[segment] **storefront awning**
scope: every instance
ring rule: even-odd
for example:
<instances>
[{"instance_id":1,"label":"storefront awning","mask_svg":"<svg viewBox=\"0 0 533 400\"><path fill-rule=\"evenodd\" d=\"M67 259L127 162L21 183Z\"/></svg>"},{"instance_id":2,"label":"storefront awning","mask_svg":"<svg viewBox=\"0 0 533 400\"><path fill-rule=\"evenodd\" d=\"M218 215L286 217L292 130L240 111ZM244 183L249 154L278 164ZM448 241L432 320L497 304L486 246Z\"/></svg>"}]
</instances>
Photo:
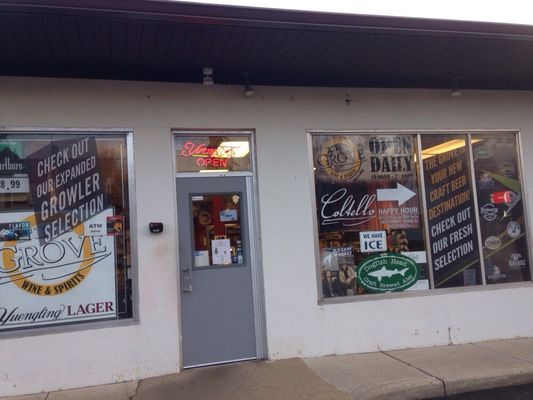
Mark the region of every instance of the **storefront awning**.
<instances>
[{"instance_id":1,"label":"storefront awning","mask_svg":"<svg viewBox=\"0 0 533 400\"><path fill-rule=\"evenodd\" d=\"M205 5L164 1L126 0L118 1L96 0L19 0L0 2L0 75L187 82L201 82L203 67L213 67L215 83L243 84L245 72L253 85L364 87L451 88L455 83L463 89L506 89L533 90L533 26L385 17Z\"/></svg>"}]
</instances>

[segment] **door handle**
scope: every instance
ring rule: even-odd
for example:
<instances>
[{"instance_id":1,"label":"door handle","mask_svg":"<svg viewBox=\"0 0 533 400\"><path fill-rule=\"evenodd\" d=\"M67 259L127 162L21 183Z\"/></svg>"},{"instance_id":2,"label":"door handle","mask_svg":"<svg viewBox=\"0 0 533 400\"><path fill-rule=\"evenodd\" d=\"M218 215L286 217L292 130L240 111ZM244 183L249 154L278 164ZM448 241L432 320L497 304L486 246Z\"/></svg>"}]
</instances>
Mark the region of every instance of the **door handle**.
<instances>
[{"instance_id":1,"label":"door handle","mask_svg":"<svg viewBox=\"0 0 533 400\"><path fill-rule=\"evenodd\" d=\"M192 284L192 268L190 267L183 267L181 276L182 277L181 284L181 288L183 292L191 292L193 291Z\"/></svg>"}]
</instances>

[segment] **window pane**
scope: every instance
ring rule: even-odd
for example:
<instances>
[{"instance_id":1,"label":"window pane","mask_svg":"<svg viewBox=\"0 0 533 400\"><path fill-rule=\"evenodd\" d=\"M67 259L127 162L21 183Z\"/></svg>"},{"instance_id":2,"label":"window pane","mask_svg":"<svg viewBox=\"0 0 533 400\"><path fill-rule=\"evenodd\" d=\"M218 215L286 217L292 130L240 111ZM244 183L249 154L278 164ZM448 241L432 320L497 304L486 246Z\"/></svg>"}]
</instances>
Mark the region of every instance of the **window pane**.
<instances>
[{"instance_id":1,"label":"window pane","mask_svg":"<svg viewBox=\"0 0 533 400\"><path fill-rule=\"evenodd\" d=\"M531 279L528 258L527 240L525 234L525 222L516 139L514 134L501 134L495 135L477 134L472 136L473 150L481 232L487 284L510 282L517 282Z\"/></svg>"},{"instance_id":2,"label":"window pane","mask_svg":"<svg viewBox=\"0 0 533 400\"><path fill-rule=\"evenodd\" d=\"M241 231L241 209L240 204L241 196L240 192L231 194L203 195L192 195L192 202L193 222L194 264L196 268L237 264L244 264L244 255Z\"/></svg>"},{"instance_id":3,"label":"window pane","mask_svg":"<svg viewBox=\"0 0 533 400\"><path fill-rule=\"evenodd\" d=\"M516 135L512 133L471 134L471 147L467 146L469 134L420 134L424 194L418 176L419 166L415 147L417 135L400 134L362 135L312 135L321 268L321 283L324 297L345 296L388 291L412 290L428 288L430 279L435 288L459 287L482 284L485 275L487 284L526 281L531 279ZM424 243L423 222L427 223L427 233L431 264L429 274ZM398 253L418 262L418 273L411 277L409 262L397 257ZM422 211L418 196L424 196L426 209ZM481 265L486 266L482 274Z\"/></svg>"},{"instance_id":4,"label":"window pane","mask_svg":"<svg viewBox=\"0 0 533 400\"><path fill-rule=\"evenodd\" d=\"M420 210L415 141L415 135L313 135L313 150L323 295L327 297L360 295L366 293L429 288L426 256ZM411 275L412 280L406 285L407 277L413 270L393 265L410 265L416 274Z\"/></svg>"},{"instance_id":5,"label":"window pane","mask_svg":"<svg viewBox=\"0 0 533 400\"><path fill-rule=\"evenodd\" d=\"M12 134L0 136L0 329L28 328L44 325L105 319L127 318L132 316L130 271L131 265L127 148L125 135L108 135L68 134L17 135Z\"/></svg>"},{"instance_id":6,"label":"window pane","mask_svg":"<svg viewBox=\"0 0 533 400\"><path fill-rule=\"evenodd\" d=\"M466 135L422 135L421 139L426 201L434 282L435 288L476 285L482 282L480 271L479 254L474 206L474 200L470 177L470 166Z\"/></svg>"},{"instance_id":7,"label":"window pane","mask_svg":"<svg viewBox=\"0 0 533 400\"><path fill-rule=\"evenodd\" d=\"M176 136L175 140L176 146L177 172L197 172L210 173L234 171L251 171L250 146L250 141L249 136Z\"/></svg>"}]
</instances>

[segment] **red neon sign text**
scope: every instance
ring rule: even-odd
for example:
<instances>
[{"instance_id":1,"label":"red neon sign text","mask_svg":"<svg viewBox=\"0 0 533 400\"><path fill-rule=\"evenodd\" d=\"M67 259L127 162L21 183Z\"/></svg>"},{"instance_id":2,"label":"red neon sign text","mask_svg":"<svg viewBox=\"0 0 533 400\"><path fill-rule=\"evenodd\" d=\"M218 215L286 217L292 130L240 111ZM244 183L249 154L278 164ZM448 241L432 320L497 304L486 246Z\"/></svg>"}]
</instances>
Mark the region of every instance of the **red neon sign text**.
<instances>
[{"instance_id":1,"label":"red neon sign text","mask_svg":"<svg viewBox=\"0 0 533 400\"><path fill-rule=\"evenodd\" d=\"M205 156L212 157L217 150L217 148L209 147L203 143L196 145L192 142L186 142L183 147L180 153L181 157L198 156Z\"/></svg>"},{"instance_id":2,"label":"red neon sign text","mask_svg":"<svg viewBox=\"0 0 533 400\"><path fill-rule=\"evenodd\" d=\"M180 152L180 157L197 157L196 162L197 166L202 167L207 167L211 166L216 167L227 167L228 163L228 158L220 158L216 157L218 148L209 147L205 144L201 143L197 145L189 141L184 144L182 149Z\"/></svg>"}]
</instances>

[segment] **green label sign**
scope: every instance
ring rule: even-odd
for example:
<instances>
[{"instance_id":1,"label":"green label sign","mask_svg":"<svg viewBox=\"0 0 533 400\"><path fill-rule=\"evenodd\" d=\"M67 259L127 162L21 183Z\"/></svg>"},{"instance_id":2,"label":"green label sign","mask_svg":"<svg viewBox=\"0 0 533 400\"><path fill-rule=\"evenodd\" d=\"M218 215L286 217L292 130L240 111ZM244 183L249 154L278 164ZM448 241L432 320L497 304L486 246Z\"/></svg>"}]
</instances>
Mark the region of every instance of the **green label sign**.
<instances>
[{"instance_id":1,"label":"green label sign","mask_svg":"<svg viewBox=\"0 0 533 400\"><path fill-rule=\"evenodd\" d=\"M485 145L480 145L475 148L474 149L474 156L477 158L485 159L490 158L493 156L493 150L490 144L483 144Z\"/></svg>"},{"instance_id":2,"label":"green label sign","mask_svg":"<svg viewBox=\"0 0 533 400\"><path fill-rule=\"evenodd\" d=\"M412 286L418 281L419 275L419 268L415 261L405 256L395 253L388 252L368 257L359 264L357 268L357 281L360 286L371 292L376 293L398 291L402 291Z\"/></svg>"}]
</instances>

